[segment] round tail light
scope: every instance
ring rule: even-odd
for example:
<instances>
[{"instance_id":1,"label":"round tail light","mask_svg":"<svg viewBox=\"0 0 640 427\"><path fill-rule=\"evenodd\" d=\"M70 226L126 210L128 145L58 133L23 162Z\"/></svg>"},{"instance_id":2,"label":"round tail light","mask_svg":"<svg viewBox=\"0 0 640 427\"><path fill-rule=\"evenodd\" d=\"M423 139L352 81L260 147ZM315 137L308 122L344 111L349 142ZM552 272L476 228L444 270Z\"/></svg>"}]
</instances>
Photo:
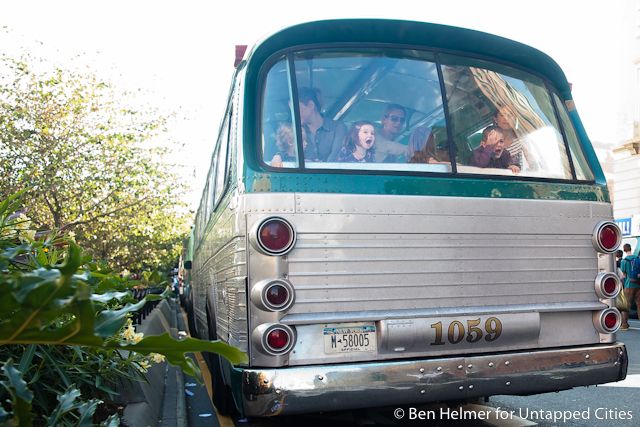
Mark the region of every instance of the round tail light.
<instances>
[{"instance_id":1,"label":"round tail light","mask_svg":"<svg viewBox=\"0 0 640 427\"><path fill-rule=\"evenodd\" d=\"M265 299L271 306L278 307L284 305L289 299L289 292L285 287L280 284L274 284L268 288L265 293Z\"/></svg>"},{"instance_id":2,"label":"round tail light","mask_svg":"<svg viewBox=\"0 0 640 427\"><path fill-rule=\"evenodd\" d=\"M257 346L259 350L266 354L276 356L283 355L291 350L295 343L296 338L295 331L289 326L281 324L263 324L254 329L252 336L252 340Z\"/></svg>"},{"instance_id":3,"label":"round tail light","mask_svg":"<svg viewBox=\"0 0 640 427\"><path fill-rule=\"evenodd\" d=\"M610 308L594 313L594 325L600 333L613 333L617 331L621 324L621 316L619 311L615 308Z\"/></svg>"},{"instance_id":4,"label":"round tail light","mask_svg":"<svg viewBox=\"0 0 640 427\"><path fill-rule=\"evenodd\" d=\"M256 249L265 254L275 256L287 254L293 248L295 241L295 231L289 222L279 217L273 217L265 220L258 224L256 228L252 232L250 238Z\"/></svg>"},{"instance_id":5,"label":"round tail light","mask_svg":"<svg viewBox=\"0 0 640 427\"><path fill-rule=\"evenodd\" d=\"M616 298L622 289L622 285L620 280L616 274L609 272L601 272L596 276L595 283L595 290L598 297L604 299L609 299Z\"/></svg>"},{"instance_id":6,"label":"round tail light","mask_svg":"<svg viewBox=\"0 0 640 427\"><path fill-rule=\"evenodd\" d=\"M609 312L604 316L603 320L603 324L607 329L612 330L614 329L618 321L618 316L614 313L613 312Z\"/></svg>"},{"instance_id":7,"label":"round tail light","mask_svg":"<svg viewBox=\"0 0 640 427\"><path fill-rule=\"evenodd\" d=\"M599 223L595 230L592 238L593 244L596 250L603 253L612 253L617 249L621 242L621 232L618 226L614 222L608 221L604 221Z\"/></svg>"},{"instance_id":8,"label":"round tail light","mask_svg":"<svg viewBox=\"0 0 640 427\"><path fill-rule=\"evenodd\" d=\"M290 335L286 330L279 328L275 328L268 332L266 340L268 346L271 349L278 352L285 348L289 344L290 340Z\"/></svg>"},{"instance_id":9,"label":"round tail light","mask_svg":"<svg viewBox=\"0 0 640 427\"><path fill-rule=\"evenodd\" d=\"M284 311L291 307L294 301L294 289L291 283L285 279L276 279L274 280L269 279L258 282L251 288L251 301L262 310L279 312Z\"/></svg>"}]
</instances>

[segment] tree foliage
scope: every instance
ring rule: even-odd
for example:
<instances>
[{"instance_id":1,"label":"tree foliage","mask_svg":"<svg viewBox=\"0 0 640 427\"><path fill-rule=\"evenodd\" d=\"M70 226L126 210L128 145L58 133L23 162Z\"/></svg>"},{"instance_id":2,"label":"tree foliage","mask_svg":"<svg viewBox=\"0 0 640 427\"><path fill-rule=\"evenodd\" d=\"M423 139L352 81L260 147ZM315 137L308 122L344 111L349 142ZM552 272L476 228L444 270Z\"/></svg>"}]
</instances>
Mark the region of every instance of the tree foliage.
<instances>
[{"instance_id":1,"label":"tree foliage","mask_svg":"<svg viewBox=\"0 0 640 427\"><path fill-rule=\"evenodd\" d=\"M134 270L166 267L175 259L181 238L187 230L188 216L180 199L186 189L180 178L173 173L167 158L169 144L165 131L165 119L150 109L142 111L129 107L112 86L91 74L61 69L37 71L31 59L15 59L2 56L0 62L0 173L3 178L0 188L0 198L24 189L26 213L40 230L58 229L75 236L77 242L99 259L109 259L114 268Z\"/></svg>"},{"instance_id":2,"label":"tree foliage","mask_svg":"<svg viewBox=\"0 0 640 427\"><path fill-rule=\"evenodd\" d=\"M70 239L53 232L36 240L31 240L26 217L14 214L21 206L19 195L0 200L0 425L39 426L79 426L92 425L96 410L116 395L113 385L122 380L140 380L152 361L165 360L181 368L188 374L199 378L199 369L191 358L185 356L185 352L206 351L217 353L234 363L247 362L247 355L225 343L205 341L189 338L177 340L166 334L146 337L136 332L129 317L144 306L147 301L158 300L164 296L150 294L140 301L133 300L130 290L141 283L115 274L103 264L97 263ZM156 273L142 276L146 284L162 285L162 277ZM104 421L103 425L117 425L117 415L113 415ZM102 410L111 416L109 408Z\"/></svg>"}]
</instances>

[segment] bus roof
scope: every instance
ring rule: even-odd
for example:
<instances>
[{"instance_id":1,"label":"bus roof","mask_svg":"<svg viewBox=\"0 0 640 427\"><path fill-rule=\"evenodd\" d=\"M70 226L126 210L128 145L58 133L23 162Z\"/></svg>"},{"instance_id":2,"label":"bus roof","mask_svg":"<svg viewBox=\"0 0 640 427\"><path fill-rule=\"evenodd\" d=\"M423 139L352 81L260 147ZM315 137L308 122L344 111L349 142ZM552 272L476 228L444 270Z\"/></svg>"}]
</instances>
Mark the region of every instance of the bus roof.
<instances>
[{"instance_id":1,"label":"bus roof","mask_svg":"<svg viewBox=\"0 0 640 427\"><path fill-rule=\"evenodd\" d=\"M551 57L533 47L502 37L478 31L457 27L423 22L380 19L338 19L303 23L286 28L266 38L255 47L248 58L248 63L260 64L275 52L294 46L340 43L374 43L414 45L450 52L460 52L475 55L513 64L528 69L544 76L551 82L565 99L571 98L569 85L563 71Z\"/></svg>"}]
</instances>

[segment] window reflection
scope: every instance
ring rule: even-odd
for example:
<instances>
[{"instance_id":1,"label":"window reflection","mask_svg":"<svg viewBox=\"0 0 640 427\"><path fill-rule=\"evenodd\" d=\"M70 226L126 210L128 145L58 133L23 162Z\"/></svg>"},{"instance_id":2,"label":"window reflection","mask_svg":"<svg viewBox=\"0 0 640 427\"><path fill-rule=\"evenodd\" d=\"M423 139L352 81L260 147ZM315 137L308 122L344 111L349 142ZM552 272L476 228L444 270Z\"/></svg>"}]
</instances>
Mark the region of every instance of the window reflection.
<instances>
[{"instance_id":1,"label":"window reflection","mask_svg":"<svg viewBox=\"0 0 640 427\"><path fill-rule=\"evenodd\" d=\"M455 170L459 173L522 176L563 179L573 179L562 131L564 129L574 161L578 179L593 179L566 111L561 110L562 129L558 124L552 100L542 80L525 72L502 65L450 55L440 56L449 124L445 122L443 100L436 61L432 53L413 50L361 49L356 51L312 50L291 54L292 70L284 56L272 66L266 77L262 108L262 144L263 162L274 167L299 168L303 161L306 169L372 170L450 173Z\"/></svg>"}]
</instances>

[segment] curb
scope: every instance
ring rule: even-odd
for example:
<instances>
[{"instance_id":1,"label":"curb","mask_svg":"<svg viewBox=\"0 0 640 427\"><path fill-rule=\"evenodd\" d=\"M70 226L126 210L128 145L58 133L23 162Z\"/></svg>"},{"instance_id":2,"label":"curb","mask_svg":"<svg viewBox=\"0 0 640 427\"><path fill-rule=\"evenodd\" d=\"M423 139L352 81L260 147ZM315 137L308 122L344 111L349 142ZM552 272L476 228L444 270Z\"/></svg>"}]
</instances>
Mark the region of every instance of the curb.
<instances>
[{"instance_id":1,"label":"curb","mask_svg":"<svg viewBox=\"0 0 640 427\"><path fill-rule=\"evenodd\" d=\"M181 368L176 368L176 386L177 390L176 397L176 427L187 427L186 399L185 395L184 376L183 372ZM175 323L177 331L184 331L184 322L182 316L179 315L180 307L177 302L173 302L172 306L175 317ZM176 338L180 339L180 335Z\"/></svg>"},{"instance_id":2,"label":"curb","mask_svg":"<svg viewBox=\"0 0 640 427\"><path fill-rule=\"evenodd\" d=\"M166 362L152 366L145 376L147 381L121 384L118 391L125 407L121 422L126 426L145 427L157 426L164 427L187 427L188 423L183 370ZM179 313L180 309L177 303L169 299L163 301L152 311L137 329L141 332L151 335L167 332L175 339L181 338L178 332L184 330L184 322Z\"/></svg>"},{"instance_id":3,"label":"curb","mask_svg":"<svg viewBox=\"0 0 640 427\"><path fill-rule=\"evenodd\" d=\"M120 401L124 407L121 422L125 425L139 427L157 425L164 419L168 421L163 410L166 405L167 393L167 381L172 385L175 381L169 377L171 366L164 362L160 364L154 364L145 374L146 381L120 381L116 387ZM173 337L177 336L175 318L172 314L173 308L169 301L165 300L160 302L136 328L136 332L142 332L146 335L154 335L169 332ZM173 427L175 421L165 426ZM175 399L171 405L175 405Z\"/></svg>"}]
</instances>

